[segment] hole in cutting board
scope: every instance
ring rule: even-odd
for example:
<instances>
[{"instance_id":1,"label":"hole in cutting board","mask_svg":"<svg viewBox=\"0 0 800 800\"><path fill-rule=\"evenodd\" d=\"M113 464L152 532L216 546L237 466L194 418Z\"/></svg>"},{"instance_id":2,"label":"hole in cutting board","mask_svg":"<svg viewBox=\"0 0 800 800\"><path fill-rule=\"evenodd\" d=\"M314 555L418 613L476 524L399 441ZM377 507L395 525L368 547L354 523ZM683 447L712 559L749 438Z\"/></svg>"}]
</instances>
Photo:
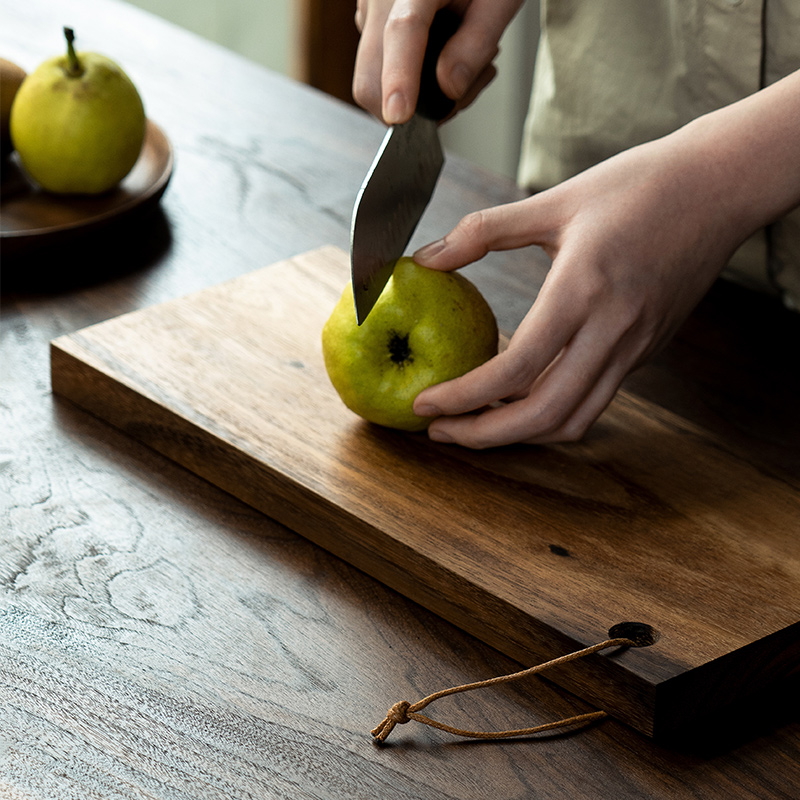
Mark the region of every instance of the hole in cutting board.
<instances>
[{"instance_id":1,"label":"hole in cutting board","mask_svg":"<svg viewBox=\"0 0 800 800\"><path fill-rule=\"evenodd\" d=\"M611 627L608 632L609 638L627 638L631 640L636 647L646 647L655 643L660 637L659 633L651 626L645 623L637 622L622 622Z\"/></svg>"}]
</instances>

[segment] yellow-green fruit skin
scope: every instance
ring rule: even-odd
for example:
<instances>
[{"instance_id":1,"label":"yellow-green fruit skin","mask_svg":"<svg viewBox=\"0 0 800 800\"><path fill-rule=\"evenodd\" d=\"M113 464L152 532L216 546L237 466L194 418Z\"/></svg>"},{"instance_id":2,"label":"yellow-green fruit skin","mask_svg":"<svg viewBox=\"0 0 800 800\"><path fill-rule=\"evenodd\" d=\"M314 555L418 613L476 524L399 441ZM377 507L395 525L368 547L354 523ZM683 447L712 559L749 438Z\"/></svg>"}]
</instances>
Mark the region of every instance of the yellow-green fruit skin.
<instances>
[{"instance_id":1,"label":"yellow-green fruit skin","mask_svg":"<svg viewBox=\"0 0 800 800\"><path fill-rule=\"evenodd\" d=\"M364 419L382 426L408 431L422 431L430 424L431 418L417 416L413 411L414 398L426 387L461 376L497 354L498 330L493 312L476 287L462 275L426 269L407 257L398 260L391 278L364 323L357 326L352 288L348 285L323 328L322 343L325 366L332 383L345 405ZM408 359L399 358L407 345Z\"/></svg>"},{"instance_id":2,"label":"yellow-green fruit skin","mask_svg":"<svg viewBox=\"0 0 800 800\"><path fill-rule=\"evenodd\" d=\"M99 194L117 185L132 169L142 149L146 120L141 97L131 80L115 62L100 54L83 52L77 54L84 71L79 77L69 76L67 55L48 59L24 80L16 96L11 110L10 127L11 137L25 171L44 189L53 193Z\"/></svg>"}]
</instances>

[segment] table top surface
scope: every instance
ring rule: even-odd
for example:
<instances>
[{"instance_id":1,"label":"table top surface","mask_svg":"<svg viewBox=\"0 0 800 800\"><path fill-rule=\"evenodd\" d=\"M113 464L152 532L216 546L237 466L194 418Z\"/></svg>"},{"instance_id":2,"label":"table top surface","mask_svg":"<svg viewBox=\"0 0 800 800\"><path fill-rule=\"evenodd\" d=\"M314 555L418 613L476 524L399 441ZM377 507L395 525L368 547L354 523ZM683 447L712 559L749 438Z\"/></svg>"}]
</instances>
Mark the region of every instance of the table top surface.
<instances>
[{"instance_id":1,"label":"table top surface","mask_svg":"<svg viewBox=\"0 0 800 800\"><path fill-rule=\"evenodd\" d=\"M184 469L50 393L48 341L62 334L222 282L325 244L347 248L353 200L384 131L361 111L279 76L117 0L75 0L66 21L53 0L0 1L0 54L29 70L61 49L61 25L74 27L80 48L104 52L121 62L139 88L149 115L174 145L175 171L158 210L62 243L3 258L0 435L0 796L30 800L137 798L487 798L791 798L800 786L800 726L797 691L764 708L744 709L725 737L668 750L610 718L578 731L500 742L471 742L413 724L398 728L384 747L373 745L369 732L397 699L415 700L441 688L516 671L520 665ZM699 424L768 473L800 489L800 372L792 367L800 341L800 319L770 299L721 282L715 286L665 350L626 381L626 388ZM596 709L541 678L443 700L433 715L478 730L518 728ZM434 200L411 245L435 239L470 211L521 197L514 184L450 156ZM531 305L548 266L542 252L532 249L492 255L465 270L493 305L502 329L513 330Z\"/></svg>"}]
</instances>

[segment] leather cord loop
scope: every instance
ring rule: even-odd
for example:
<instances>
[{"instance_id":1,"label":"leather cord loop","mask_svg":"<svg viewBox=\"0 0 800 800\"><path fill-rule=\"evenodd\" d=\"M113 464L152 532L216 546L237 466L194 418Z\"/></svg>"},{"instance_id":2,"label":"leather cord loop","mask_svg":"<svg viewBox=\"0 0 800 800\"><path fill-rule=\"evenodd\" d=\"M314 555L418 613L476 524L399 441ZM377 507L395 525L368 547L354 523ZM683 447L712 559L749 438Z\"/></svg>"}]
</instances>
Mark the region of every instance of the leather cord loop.
<instances>
[{"instance_id":1,"label":"leather cord loop","mask_svg":"<svg viewBox=\"0 0 800 800\"><path fill-rule=\"evenodd\" d=\"M390 708L384 720L370 732L377 742L383 743L397 724L404 724L412 720L420 723L458 736L481 739L500 739L530 735L563 727L585 724L608 716L606 711L598 711L577 715L532 727L494 732L484 732L461 729L439 722L419 713L432 702L445 696L517 680L533 675L555 666L561 665L611 647L621 647L638 646L633 640L626 638L613 638L515 673L486 680L454 687L438 691L412 704L406 701L399 701Z\"/></svg>"}]
</instances>

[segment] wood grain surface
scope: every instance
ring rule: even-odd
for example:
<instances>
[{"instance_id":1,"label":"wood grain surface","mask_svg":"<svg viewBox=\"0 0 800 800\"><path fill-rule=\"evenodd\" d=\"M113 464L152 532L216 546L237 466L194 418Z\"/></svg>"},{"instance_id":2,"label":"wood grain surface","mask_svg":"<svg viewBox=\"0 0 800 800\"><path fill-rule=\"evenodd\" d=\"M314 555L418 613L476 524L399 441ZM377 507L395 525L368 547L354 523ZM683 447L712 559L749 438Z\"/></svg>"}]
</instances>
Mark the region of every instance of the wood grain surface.
<instances>
[{"instance_id":1,"label":"wood grain surface","mask_svg":"<svg viewBox=\"0 0 800 800\"><path fill-rule=\"evenodd\" d=\"M654 405L621 393L585 442L573 446L504 448L478 453L431 443L423 436L388 431L364 423L344 406L326 378L319 333L349 278L349 256L333 246L313 251L177 300L110 320L52 342L52 390L118 427L505 652L531 665L606 639L614 625L636 622L654 629L653 645L559 667L553 679L646 733L674 737L689 725L789 676L800 661L800 561L795 534L800 512L800 494L735 457L702 431Z\"/></svg>"},{"instance_id":2,"label":"wood grain surface","mask_svg":"<svg viewBox=\"0 0 800 800\"><path fill-rule=\"evenodd\" d=\"M329 243L347 248L352 202L384 133L382 126L352 108L265 70L118 0L73 0L67 9L55 0L0 0L0 53L29 69L62 50L61 25L70 23L85 46L114 56L138 85L149 117L162 127L175 148L175 172L158 210L148 218L16 260L0 252L0 797L4 800L227 800L231 798L344 800L379 797L401 800L565 800L796 800L800 783L800 693L797 682L721 721L715 735L667 749L612 718L574 734L498 743L465 742L413 725L400 726L384 748L373 747L368 733L397 699L415 700L433 689L511 672L521 665L112 426L50 394L49 341L93 324L194 293ZM627 388L711 432L765 474L800 487L800 375L785 354L800 351L800 321L771 300L723 282L715 286L665 350L626 381ZM543 678L449 699L430 710L447 722L491 730L545 722L595 708ZM451 155L413 245L436 239L471 210L519 198L516 187ZM501 327L512 331L529 309L549 265L538 248L489 255L467 271L495 308Z\"/></svg>"}]
</instances>

